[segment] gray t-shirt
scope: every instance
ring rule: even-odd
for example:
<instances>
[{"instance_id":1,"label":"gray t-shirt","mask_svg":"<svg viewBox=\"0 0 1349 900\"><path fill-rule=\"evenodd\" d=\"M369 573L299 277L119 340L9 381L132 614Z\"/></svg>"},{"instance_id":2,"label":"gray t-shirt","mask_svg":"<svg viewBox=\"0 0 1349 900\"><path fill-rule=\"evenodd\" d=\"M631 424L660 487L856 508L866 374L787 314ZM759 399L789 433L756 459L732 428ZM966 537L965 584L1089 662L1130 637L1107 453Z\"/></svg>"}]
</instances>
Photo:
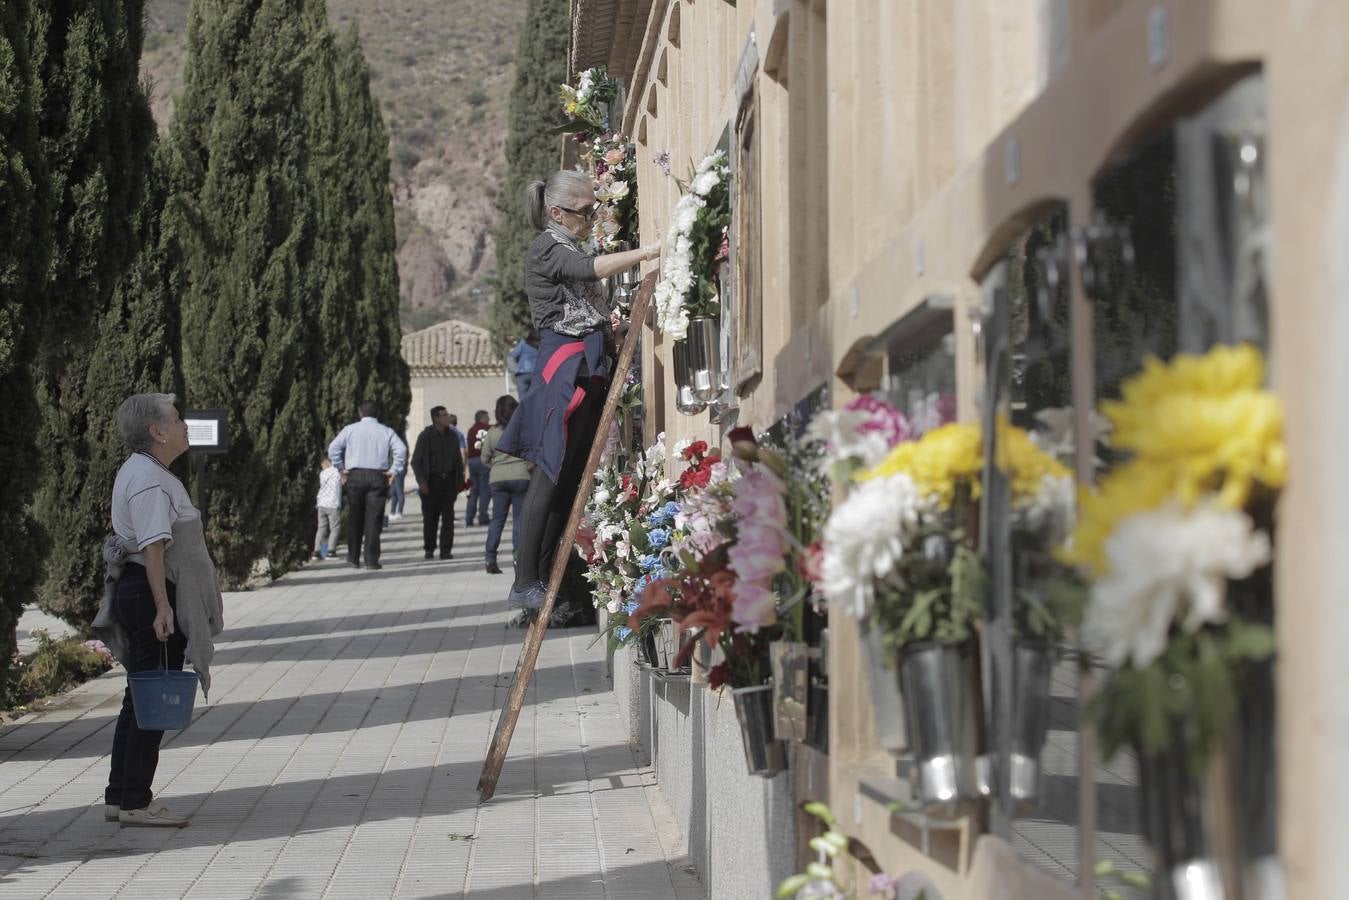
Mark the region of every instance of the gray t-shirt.
<instances>
[{"instance_id":1,"label":"gray t-shirt","mask_svg":"<svg viewBox=\"0 0 1349 900\"><path fill-rule=\"evenodd\" d=\"M166 548L173 543L173 525L180 520L199 518L199 513L192 504L186 488L176 476L149 454L137 452L131 455L118 470L113 489L111 511L112 526L115 533L139 552L128 554L128 560L144 565L143 548L159 540L166 540Z\"/></svg>"},{"instance_id":2,"label":"gray t-shirt","mask_svg":"<svg viewBox=\"0 0 1349 900\"><path fill-rule=\"evenodd\" d=\"M573 239L558 227L550 224L531 243L527 256L525 287L532 319L536 328L547 329L569 336L580 337L607 325L611 310L605 291L595 275L594 258L584 253Z\"/></svg>"}]
</instances>

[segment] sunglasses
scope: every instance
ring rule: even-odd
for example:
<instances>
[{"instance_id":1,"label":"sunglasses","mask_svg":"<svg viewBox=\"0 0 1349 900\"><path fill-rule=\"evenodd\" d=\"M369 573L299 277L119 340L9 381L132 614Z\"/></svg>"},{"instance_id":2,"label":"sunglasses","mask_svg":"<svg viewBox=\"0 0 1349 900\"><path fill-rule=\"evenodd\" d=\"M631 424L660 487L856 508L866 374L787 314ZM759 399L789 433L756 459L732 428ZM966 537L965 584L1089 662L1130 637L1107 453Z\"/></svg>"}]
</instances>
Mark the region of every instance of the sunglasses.
<instances>
[{"instance_id":1,"label":"sunglasses","mask_svg":"<svg viewBox=\"0 0 1349 900\"><path fill-rule=\"evenodd\" d=\"M580 209L574 209L562 206L556 207L561 210L586 219L595 219L597 212L597 206L592 204Z\"/></svg>"}]
</instances>

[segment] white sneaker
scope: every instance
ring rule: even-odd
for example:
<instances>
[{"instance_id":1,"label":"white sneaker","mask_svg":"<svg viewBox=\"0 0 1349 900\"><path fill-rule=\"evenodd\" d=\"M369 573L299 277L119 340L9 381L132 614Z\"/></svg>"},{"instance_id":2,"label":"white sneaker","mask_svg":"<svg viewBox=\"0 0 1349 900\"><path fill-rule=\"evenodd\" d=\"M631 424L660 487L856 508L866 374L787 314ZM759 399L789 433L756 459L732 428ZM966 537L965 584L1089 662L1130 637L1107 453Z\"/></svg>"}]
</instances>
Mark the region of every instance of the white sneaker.
<instances>
[{"instance_id":1,"label":"white sneaker","mask_svg":"<svg viewBox=\"0 0 1349 900\"><path fill-rule=\"evenodd\" d=\"M133 810L120 810L118 818L123 827L171 827L182 828L190 824L190 818L173 815L167 808L162 806L153 809L149 808Z\"/></svg>"},{"instance_id":2,"label":"white sneaker","mask_svg":"<svg viewBox=\"0 0 1349 900\"><path fill-rule=\"evenodd\" d=\"M389 518L390 522L401 520L404 516L400 513L390 514Z\"/></svg>"}]
</instances>

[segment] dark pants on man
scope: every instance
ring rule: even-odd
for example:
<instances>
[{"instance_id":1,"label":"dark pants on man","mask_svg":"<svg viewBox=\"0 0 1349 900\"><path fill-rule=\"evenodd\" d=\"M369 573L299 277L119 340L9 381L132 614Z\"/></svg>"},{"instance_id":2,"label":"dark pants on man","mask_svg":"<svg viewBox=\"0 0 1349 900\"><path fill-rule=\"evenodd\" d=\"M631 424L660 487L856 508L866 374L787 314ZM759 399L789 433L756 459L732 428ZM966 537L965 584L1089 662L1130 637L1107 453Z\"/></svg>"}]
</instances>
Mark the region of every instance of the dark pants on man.
<instances>
[{"instance_id":1,"label":"dark pants on man","mask_svg":"<svg viewBox=\"0 0 1349 900\"><path fill-rule=\"evenodd\" d=\"M491 498L490 467L478 457L469 457L468 462L469 476L471 483L466 514L466 526L471 526L476 516L479 525L488 525Z\"/></svg>"},{"instance_id":2,"label":"dark pants on man","mask_svg":"<svg viewBox=\"0 0 1349 900\"><path fill-rule=\"evenodd\" d=\"M511 479L491 483L492 505L492 515L485 546L486 560L489 565L497 562L497 552L508 512L512 512L512 548L518 552L521 538L521 507L530 484L530 479Z\"/></svg>"},{"instance_id":3,"label":"dark pants on man","mask_svg":"<svg viewBox=\"0 0 1349 900\"><path fill-rule=\"evenodd\" d=\"M517 551L514 583L519 587L537 581L546 583L564 529L578 491L592 445L596 437L606 395L607 380L598 378L582 378L578 384L585 392L584 398L567 422L567 443L557 482L551 482L541 468L535 468L519 514L523 520Z\"/></svg>"},{"instance_id":4,"label":"dark pants on man","mask_svg":"<svg viewBox=\"0 0 1349 900\"><path fill-rule=\"evenodd\" d=\"M346 488L349 511L348 561L359 565L362 547L364 547L364 563L368 566L378 565L380 557L380 543L385 504L389 493L388 479L382 470L357 468L349 470Z\"/></svg>"},{"instance_id":5,"label":"dark pants on man","mask_svg":"<svg viewBox=\"0 0 1349 900\"><path fill-rule=\"evenodd\" d=\"M446 558L452 553L455 527L455 516L454 509L460 485L455 483L450 474L442 475L431 475L427 484L428 491L420 494L422 504L424 549L427 554L433 553L437 546L437 531L439 530L439 550L441 558Z\"/></svg>"},{"instance_id":6,"label":"dark pants on man","mask_svg":"<svg viewBox=\"0 0 1349 900\"><path fill-rule=\"evenodd\" d=\"M129 673L161 668L183 670L186 639L176 626L166 643L157 639L153 626L156 609L144 566L128 562L114 590L113 615L126 632L130 647L126 667ZM145 809L152 799L151 787L157 766L163 731L142 730L136 723L133 696L128 683L114 733L109 782L105 794L105 803L127 810ZM172 582L166 582L170 606L176 608L175 588Z\"/></svg>"}]
</instances>

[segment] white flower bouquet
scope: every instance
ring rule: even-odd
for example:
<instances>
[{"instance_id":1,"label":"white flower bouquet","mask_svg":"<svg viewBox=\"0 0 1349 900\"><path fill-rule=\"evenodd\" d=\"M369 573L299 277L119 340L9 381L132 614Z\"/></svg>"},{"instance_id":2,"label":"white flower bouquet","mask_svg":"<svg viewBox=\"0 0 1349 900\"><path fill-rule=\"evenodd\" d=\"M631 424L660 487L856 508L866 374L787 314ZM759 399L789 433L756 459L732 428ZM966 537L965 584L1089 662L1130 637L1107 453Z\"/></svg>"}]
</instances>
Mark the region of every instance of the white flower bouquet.
<instances>
[{"instance_id":1,"label":"white flower bouquet","mask_svg":"<svg viewBox=\"0 0 1349 900\"><path fill-rule=\"evenodd\" d=\"M698 164L688 185L681 184L684 194L675 206L670 227L663 247L662 276L656 287L654 296L658 327L676 341L685 339L690 318L718 315L720 306L716 265L724 250L726 230L730 220L729 170L725 153L719 149Z\"/></svg>"}]
</instances>

